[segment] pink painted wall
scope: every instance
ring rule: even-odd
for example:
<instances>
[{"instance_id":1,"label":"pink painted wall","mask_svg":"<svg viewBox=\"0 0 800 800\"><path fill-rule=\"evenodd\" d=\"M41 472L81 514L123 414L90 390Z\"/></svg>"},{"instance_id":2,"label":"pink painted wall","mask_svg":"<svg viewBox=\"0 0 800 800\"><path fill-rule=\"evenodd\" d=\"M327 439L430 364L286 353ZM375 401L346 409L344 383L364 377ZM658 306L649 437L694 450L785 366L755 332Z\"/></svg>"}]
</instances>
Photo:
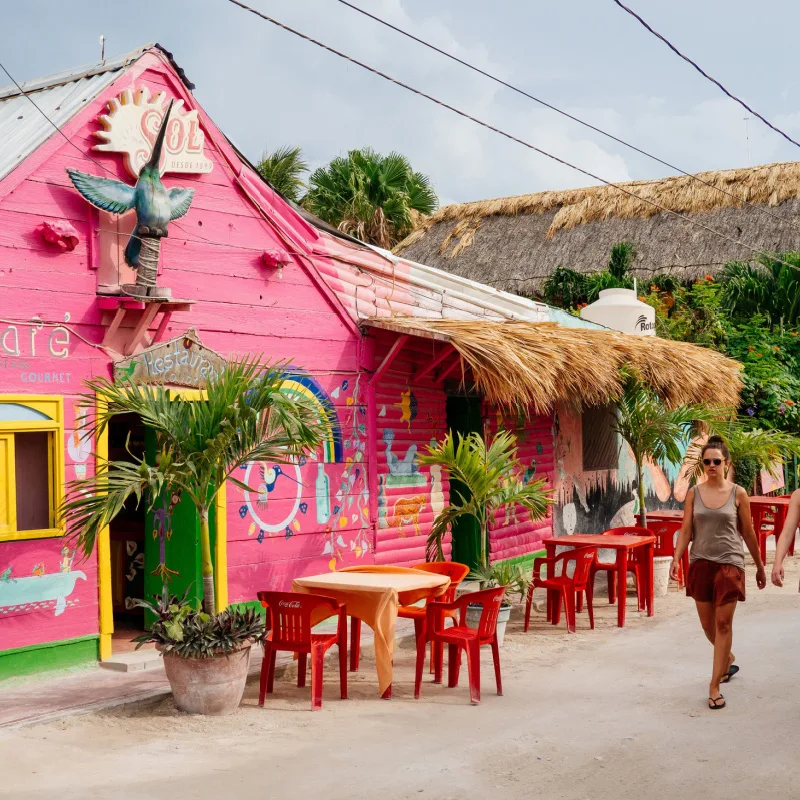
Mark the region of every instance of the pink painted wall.
<instances>
[{"instance_id":1,"label":"pink painted wall","mask_svg":"<svg viewBox=\"0 0 800 800\"><path fill-rule=\"evenodd\" d=\"M205 345L225 355L257 353L270 360L287 359L314 377L335 408L345 442L340 462L323 465L331 492L330 518L320 523L316 508L317 463L300 468L300 485L281 475L266 503L244 497L242 490L228 488L229 597L232 602L252 599L257 589L287 587L293 575L372 558L362 448L365 433L358 369L358 331L307 258L293 257L280 278L260 264L261 253L268 248L310 253L318 235L264 185L257 185L210 121L201 114L206 137L205 153L216 165L208 176L165 176L166 186L190 186L197 190L188 215L172 225L162 247L160 284L171 288L174 297L195 300L190 311L175 313L161 339L171 338L196 327ZM0 183L0 319L0 340L10 324L16 324L20 342L19 356L0 348L0 395L57 394L65 397L66 439L71 437L75 418L73 403L86 377L110 374L110 357L97 346L105 334L96 301L98 215L73 189L64 170L67 165L93 174L129 181L118 155L91 152L98 117L109 99L129 87L146 85L154 92L162 90L196 108L195 102L164 60L151 52L63 128L69 142L55 135ZM94 555L85 562L76 557L71 570L82 572L58 615L53 601L0 607L0 650L98 633L97 568ZM0 543L0 572L10 587L13 579L54 575L61 570L63 539ZM68 220L78 232L81 241L71 253L45 243L37 229L44 220ZM94 467L86 449L73 446L66 456L66 479ZM31 340L32 318L66 326L58 332L51 354L48 343L51 327L44 327ZM271 529L288 516L287 526Z\"/></svg>"},{"instance_id":2,"label":"pink painted wall","mask_svg":"<svg viewBox=\"0 0 800 800\"><path fill-rule=\"evenodd\" d=\"M446 396L442 387L434 382L430 375L414 382L413 375L429 363L438 351L433 342L410 337L376 388L378 501L376 541L376 559L379 564L394 563L409 565L425 561L426 543L434 517L449 500L449 486L446 475L440 469L418 465L417 457L424 454L432 440L441 438L446 431ZM393 334L377 333L376 362L381 363L395 339ZM450 539L445 544L445 553L450 556Z\"/></svg>"}]
</instances>

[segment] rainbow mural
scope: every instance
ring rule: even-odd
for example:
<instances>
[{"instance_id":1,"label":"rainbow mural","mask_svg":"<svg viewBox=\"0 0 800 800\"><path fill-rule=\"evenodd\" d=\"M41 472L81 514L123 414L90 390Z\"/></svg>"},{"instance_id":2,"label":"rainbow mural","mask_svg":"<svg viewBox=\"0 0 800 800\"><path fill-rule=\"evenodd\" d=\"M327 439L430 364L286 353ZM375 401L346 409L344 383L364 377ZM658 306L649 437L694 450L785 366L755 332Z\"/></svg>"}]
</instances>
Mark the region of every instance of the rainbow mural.
<instances>
[{"instance_id":1,"label":"rainbow mural","mask_svg":"<svg viewBox=\"0 0 800 800\"><path fill-rule=\"evenodd\" d=\"M323 463L340 463L344 462L342 429L335 407L330 397L315 379L306 374L296 373L286 373L281 387L282 391L303 396L313 401L319 409L320 419L327 421L329 434L327 439L323 443Z\"/></svg>"}]
</instances>

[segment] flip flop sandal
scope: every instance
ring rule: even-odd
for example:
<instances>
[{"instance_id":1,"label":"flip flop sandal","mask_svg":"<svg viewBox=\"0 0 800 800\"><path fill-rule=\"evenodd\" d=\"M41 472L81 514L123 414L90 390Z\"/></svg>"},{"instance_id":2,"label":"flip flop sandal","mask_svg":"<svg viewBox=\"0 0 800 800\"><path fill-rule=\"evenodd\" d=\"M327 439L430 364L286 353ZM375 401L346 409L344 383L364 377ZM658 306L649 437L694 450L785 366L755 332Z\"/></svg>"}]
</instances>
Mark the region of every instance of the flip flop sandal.
<instances>
[{"instance_id":1,"label":"flip flop sandal","mask_svg":"<svg viewBox=\"0 0 800 800\"><path fill-rule=\"evenodd\" d=\"M720 710L726 707L726 703L724 698L721 694L716 698L708 697L709 704L708 706L710 710Z\"/></svg>"},{"instance_id":2,"label":"flip flop sandal","mask_svg":"<svg viewBox=\"0 0 800 800\"><path fill-rule=\"evenodd\" d=\"M729 669L726 677L722 678L720 682L725 683L729 682L740 670L739 666L735 664L732 664Z\"/></svg>"}]
</instances>

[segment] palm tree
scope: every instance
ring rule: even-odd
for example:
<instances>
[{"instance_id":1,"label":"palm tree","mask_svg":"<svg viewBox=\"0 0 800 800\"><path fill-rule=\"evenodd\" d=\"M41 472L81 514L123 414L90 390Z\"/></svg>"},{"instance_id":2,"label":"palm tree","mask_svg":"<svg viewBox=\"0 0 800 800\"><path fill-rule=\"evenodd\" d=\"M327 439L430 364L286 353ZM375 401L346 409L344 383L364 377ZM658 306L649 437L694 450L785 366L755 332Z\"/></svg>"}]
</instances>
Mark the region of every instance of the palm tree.
<instances>
[{"instance_id":1,"label":"palm tree","mask_svg":"<svg viewBox=\"0 0 800 800\"><path fill-rule=\"evenodd\" d=\"M438 206L438 199L426 175L414 171L406 157L393 152L385 157L368 148L350 151L347 156L333 159L329 164L314 171L309 178L309 190L303 201L304 206L323 220L364 241L389 249L412 231L418 215L430 215Z\"/></svg>"},{"instance_id":2,"label":"palm tree","mask_svg":"<svg viewBox=\"0 0 800 800\"><path fill-rule=\"evenodd\" d=\"M778 258L760 257L755 264L737 261L727 263L717 277L722 287L721 296L722 305L731 313L745 316L760 315L768 319L771 325L797 325L800 320L800 253L796 252L781 253Z\"/></svg>"},{"instance_id":3,"label":"palm tree","mask_svg":"<svg viewBox=\"0 0 800 800\"><path fill-rule=\"evenodd\" d=\"M464 494L455 489L449 504L439 513L433 523L427 542L426 559L431 560L444 560L442 540L455 519L467 514L477 520L480 528L480 569L485 571L489 564L489 524L496 510L510 506L519 505L528 510L532 520L544 517L552 499L545 485L545 479L532 480L526 484L519 476L525 472L517 457L516 439L512 434L502 431L496 435L488 446L477 432L464 436L448 433L441 442L428 447L428 454L420 457L419 462L424 465L440 465L445 468L451 481L459 481L467 488Z\"/></svg>"},{"instance_id":4,"label":"palm tree","mask_svg":"<svg viewBox=\"0 0 800 800\"><path fill-rule=\"evenodd\" d=\"M639 522L642 527L646 526L645 492L643 478L644 462L649 459L657 463L670 462L677 465L682 462L694 429L699 425L711 423L723 416L719 410L700 405L688 405L673 409L667 408L659 397L636 380L630 379L618 404L614 429L629 445L633 453L637 472L639 511Z\"/></svg>"},{"instance_id":5,"label":"palm tree","mask_svg":"<svg viewBox=\"0 0 800 800\"><path fill-rule=\"evenodd\" d=\"M630 266L635 256L635 246L626 240L613 245L610 252L609 260L605 269L587 276L587 293L588 299L591 303L598 298L600 291L613 288L633 288L633 279L629 272Z\"/></svg>"},{"instance_id":6,"label":"palm tree","mask_svg":"<svg viewBox=\"0 0 800 800\"><path fill-rule=\"evenodd\" d=\"M119 385L103 378L87 381L88 394L82 395L82 405L101 409L85 424L90 436L103 432L115 415L133 413L152 429L156 438L156 464L132 456L132 461L98 462L97 475L71 481L62 511L69 532L86 556L91 554L99 534L122 509L129 497L148 504L149 511L165 493L189 497L199 516L204 606L207 613L215 613L214 581L209 528L209 512L218 493L225 490L228 481L248 491L254 491L235 476L240 468L249 462L265 460L277 463L290 463L316 449L326 431L316 408L304 397L281 390L285 379L284 365L263 366L256 357L230 362L207 386L205 402L172 397L168 388L124 382Z\"/></svg>"},{"instance_id":7,"label":"palm tree","mask_svg":"<svg viewBox=\"0 0 800 800\"><path fill-rule=\"evenodd\" d=\"M800 438L778 430L754 428L750 422L746 419L716 421L707 425L709 432L722 438L728 446L735 477L738 484L750 491L759 472L764 469L774 474L776 465L784 463L793 456L800 457ZM686 459L696 477L700 477L703 472L701 453L702 443L693 443L687 452Z\"/></svg>"},{"instance_id":8,"label":"palm tree","mask_svg":"<svg viewBox=\"0 0 800 800\"><path fill-rule=\"evenodd\" d=\"M308 163L304 160L300 147L285 146L276 150L272 153L264 152L256 168L262 177L275 189L282 195L293 202L298 203L306 187L300 177L309 170Z\"/></svg>"}]
</instances>

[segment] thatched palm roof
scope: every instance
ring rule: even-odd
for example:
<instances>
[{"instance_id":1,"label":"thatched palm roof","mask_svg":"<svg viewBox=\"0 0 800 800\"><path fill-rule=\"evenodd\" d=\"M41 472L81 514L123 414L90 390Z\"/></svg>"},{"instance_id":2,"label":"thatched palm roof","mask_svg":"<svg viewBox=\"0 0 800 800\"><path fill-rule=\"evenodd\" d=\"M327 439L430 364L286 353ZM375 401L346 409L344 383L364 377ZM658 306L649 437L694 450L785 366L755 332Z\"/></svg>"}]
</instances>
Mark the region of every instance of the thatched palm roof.
<instances>
[{"instance_id":1,"label":"thatched palm roof","mask_svg":"<svg viewBox=\"0 0 800 800\"><path fill-rule=\"evenodd\" d=\"M559 264L585 272L597 271L606 265L612 244L628 239L638 248L633 272L644 280L658 273L670 273L685 281L717 272L729 259L751 260L754 253L606 185L445 206L428 218L394 250L403 257L440 268L509 291L531 294L539 292L542 282ZM770 252L800 249L800 162L793 162L698 174L703 180L770 212L766 214L687 176L620 184L630 191L713 228L733 238Z\"/></svg>"},{"instance_id":2,"label":"thatched palm roof","mask_svg":"<svg viewBox=\"0 0 800 800\"><path fill-rule=\"evenodd\" d=\"M625 368L658 393L670 407L693 403L702 403L735 407L738 403L741 364L714 351L692 344L651 337L640 337L613 331L563 327L555 323L536 323L520 321L473 321L393 317L370 320L366 324L450 343L470 371L477 387L490 401L505 405L530 404L536 413L546 413L558 402L573 402L584 405L601 404L620 397L625 382L620 370Z\"/></svg>"}]
</instances>

